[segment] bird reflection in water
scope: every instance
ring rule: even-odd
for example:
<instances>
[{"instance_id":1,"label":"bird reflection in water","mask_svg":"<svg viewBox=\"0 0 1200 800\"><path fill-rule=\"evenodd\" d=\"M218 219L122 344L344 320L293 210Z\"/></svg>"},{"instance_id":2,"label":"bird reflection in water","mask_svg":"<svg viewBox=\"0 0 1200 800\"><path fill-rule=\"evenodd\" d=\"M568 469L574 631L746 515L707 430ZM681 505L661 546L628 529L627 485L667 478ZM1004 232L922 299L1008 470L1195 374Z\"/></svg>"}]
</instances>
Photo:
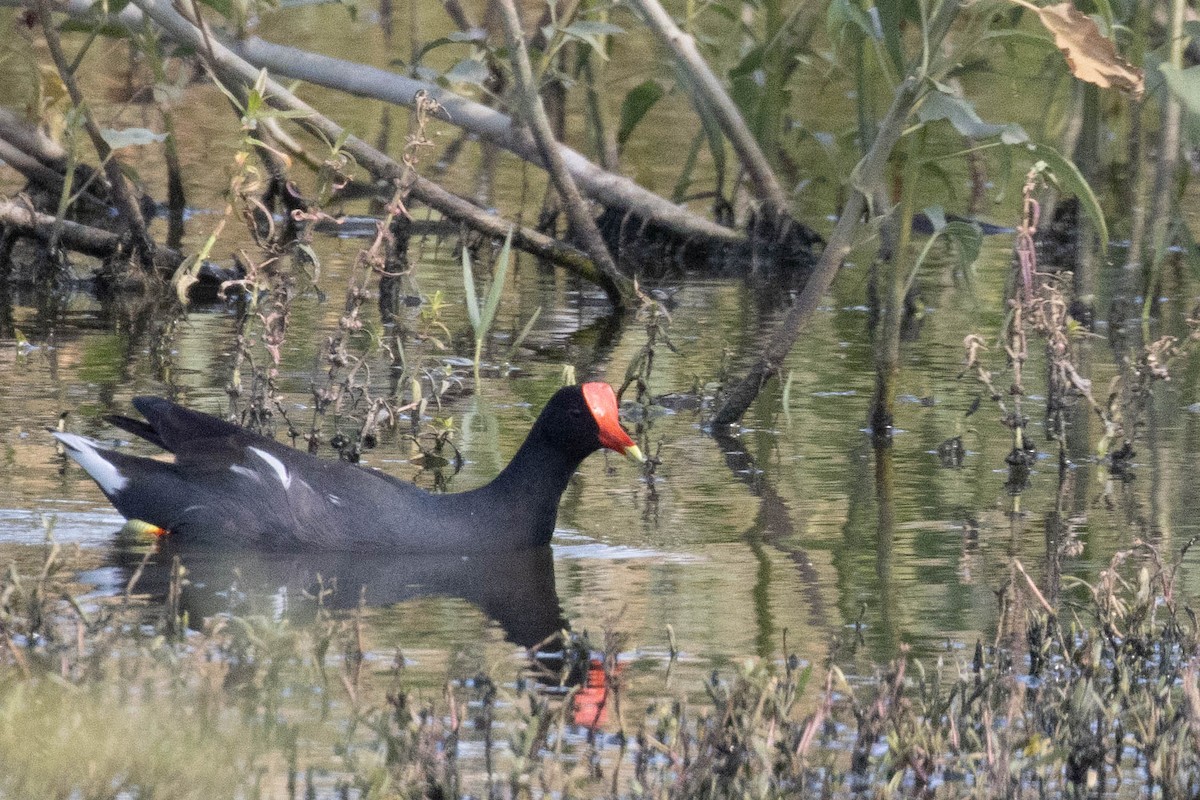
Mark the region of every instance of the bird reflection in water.
<instances>
[{"instance_id":1,"label":"bird reflection in water","mask_svg":"<svg viewBox=\"0 0 1200 800\"><path fill-rule=\"evenodd\" d=\"M192 626L201 626L206 619L223 614L253 612L262 598L269 598L271 614L299 621L314 619L319 606L334 612L354 610L360 606L383 607L428 597L458 598L473 604L500 627L507 640L528 650L530 671L535 682L549 692L574 688L572 715L577 725L595 729L603 726L608 718L608 692L604 664L574 637L562 638L570 626L563 615L556 590L553 557L549 546L514 552L477 555L428 555L334 552L283 553L181 546L165 536L148 557L135 548L119 547L117 559L128 581L140 570L132 592L163 602L171 592L173 559L178 556L187 573L177 602Z\"/></svg>"}]
</instances>

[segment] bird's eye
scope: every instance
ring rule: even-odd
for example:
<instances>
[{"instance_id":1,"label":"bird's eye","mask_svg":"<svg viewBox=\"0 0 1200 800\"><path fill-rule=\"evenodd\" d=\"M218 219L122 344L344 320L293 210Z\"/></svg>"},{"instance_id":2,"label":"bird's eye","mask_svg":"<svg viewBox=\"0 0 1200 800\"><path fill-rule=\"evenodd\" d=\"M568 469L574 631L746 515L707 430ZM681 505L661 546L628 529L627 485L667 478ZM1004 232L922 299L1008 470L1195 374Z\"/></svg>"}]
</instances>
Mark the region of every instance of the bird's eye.
<instances>
[{"instance_id":1,"label":"bird's eye","mask_svg":"<svg viewBox=\"0 0 1200 800\"><path fill-rule=\"evenodd\" d=\"M579 408L575 408L570 410L571 416L578 418L582 416L582 412Z\"/></svg>"}]
</instances>

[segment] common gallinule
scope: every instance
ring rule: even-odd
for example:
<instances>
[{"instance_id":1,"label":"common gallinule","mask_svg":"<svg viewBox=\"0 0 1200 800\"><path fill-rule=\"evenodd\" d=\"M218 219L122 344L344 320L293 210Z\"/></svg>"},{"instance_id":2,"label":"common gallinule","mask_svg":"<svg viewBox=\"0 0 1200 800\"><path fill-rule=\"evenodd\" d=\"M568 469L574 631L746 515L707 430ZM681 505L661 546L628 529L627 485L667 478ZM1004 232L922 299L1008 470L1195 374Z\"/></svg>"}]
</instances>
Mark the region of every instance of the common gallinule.
<instances>
[{"instance_id":1,"label":"common gallinule","mask_svg":"<svg viewBox=\"0 0 1200 800\"><path fill-rule=\"evenodd\" d=\"M590 454L604 447L644 461L640 450L619 423L616 396L609 385L597 382L561 388L548 402L512 461L493 481L480 488L456 494L433 494L385 473L343 462L317 458L219 419L156 397L135 397L133 404L148 422L116 415L108 421L176 455L173 463L113 451L82 435L58 432L54 434L124 516L148 524L178 540L200 544L235 545L284 550L384 550L393 552L448 553L513 550L546 545L553 532L560 498L577 466Z\"/></svg>"}]
</instances>

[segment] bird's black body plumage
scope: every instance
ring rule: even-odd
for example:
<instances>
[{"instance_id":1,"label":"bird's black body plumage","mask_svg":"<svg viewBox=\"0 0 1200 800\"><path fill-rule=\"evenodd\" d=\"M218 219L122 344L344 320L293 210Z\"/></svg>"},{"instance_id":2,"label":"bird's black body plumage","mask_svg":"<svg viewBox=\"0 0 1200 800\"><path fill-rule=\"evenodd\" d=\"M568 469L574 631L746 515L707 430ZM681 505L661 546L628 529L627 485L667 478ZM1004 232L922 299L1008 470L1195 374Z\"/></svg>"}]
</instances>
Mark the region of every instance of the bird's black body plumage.
<instances>
[{"instance_id":1,"label":"bird's black body plumage","mask_svg":"<svg viewBox=\"0 0 1200 800\"><path fill-rule=\"evenodd\" d=\"M180 542L286 550L373 550L420 553L507 551L548 545L553 532L560 497L583 458L604 446L641 456L616 421L616 401L606 384L561 388L547 404L512 461L490 484L458 494L432 494L378 470L316 457L224 421L157 397L138 397L133 403L146 422L123 416L109 417L111 423L174 454L173 463L102 448L94 441L75 434L55 433L123 515L158 527ZM598 411L593 401L602 394L606 408Z\"/></svg>"}]
</instances>

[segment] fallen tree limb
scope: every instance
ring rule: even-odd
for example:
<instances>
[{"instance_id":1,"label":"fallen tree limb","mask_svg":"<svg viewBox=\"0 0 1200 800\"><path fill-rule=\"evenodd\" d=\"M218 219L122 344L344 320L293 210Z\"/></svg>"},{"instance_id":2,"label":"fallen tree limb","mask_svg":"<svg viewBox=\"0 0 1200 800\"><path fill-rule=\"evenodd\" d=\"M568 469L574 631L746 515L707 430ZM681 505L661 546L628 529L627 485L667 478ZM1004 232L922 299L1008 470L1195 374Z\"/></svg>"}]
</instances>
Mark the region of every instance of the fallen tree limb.
<instances>
[{"instance_id":1,"label":"fallen tree limb","mask_svg":"<svg viewBox=\"0 0 1200 800\"><path fill-rule=\"evenodd\" d=\"M0 162L4 163L21 174L30 183L56 195L62 192L64 184L64 176L8 141L0 131Z\"/></svg>"},{"instance_id":2,"label":"fallen tree limb","mask_svg":"<svg viewBox=\"0 0 1200 800\"><path fill-rule=\"evenodd\" d=\"M0 108L0 160L23 175L29 183L57 197L62 194L69 162L67 151L34 126L9 109ZM109 209L108 187L102 173L96 172L89 167L77 166L74 189L77 196L76 202L88 203L92 210Z\"/></svg>"},{"instance_id":3,"label":"fallen tree limb","mask_svg":"<svg viewBox=\"0 0 1200 800\"><path fill-rule=\"evenodd\" d=\"M389 71L271 43L257 37L249 37L232 45L232 49L251 63L268 69L272 74L300 80L356 95L411 107L417 92L424 91L444 107L450 122L534 164L545 166L533 138L514 123L512 118L494 109L471 101L437 86L408 78ZM567 170L583 192L607 207L623 210L668 229L683 237L703 238L718 242L739 243L746 239L742 233L705 219L638 185L628 178L606 171L575 150L560 143L558 149Z\"/></svg>"},{"instance_id":4,"label":"fallen tree limb","mask_svg":"<svg viewBox=\"0 0 1200 800\"><path fill-rule=\"evenodd\" d=\"M298 80L355 95L413 108L417 94L422 91L443 106L451 123L538 166L544 165L532 136L514 124L510 116L437 86L372 66L304 51L251 36L233 43L222 39L224 46L254 66L267 69L272 75ZM619 209L686 238L705 239L715 243L738 244L746 242L744 233L709 220L648 190L624 176L605 170L571 147L557 145L567 170L585 194L608 208ZM91 0L62 0L54 9L76 17L95 13ZM134 31L140 24L139 8L128 4L114 20ZM34 0L0 0L0 5L30 7ZM175 33L170 26L162 25L174 39ZM192 44L190 36L181 42Z\"/></svg>"},{"instance_id":5,"label":"fallen tree limb","mask_svg":"<svg viewBox=\"0 0 1200 800\"><path fill-rule=\"evenodd\" d=\"M104 259L122 255L126 240L121 235L102 229L66 220L59 219L52 215L36 212L27 206L13 200L0 200L0 225L19 235L48 245L54 239L57 228L57 244L73 252ZM162 275L170 275L183 261L182 254L170 248L159 246L154 249L154 268Z\"/></svg>"},{"instance_id":6,"label":"fallen tree limb","mask_svg":"<svg viewBox=\"0 0 1200 800\"><path fill-rule=\"evenodd\" d=\"M68 154L63 148L44 134L38 128L7 108L0 108L0 138L46 167L62 172L66 169Z\"/></svg>"}]
</instances>

